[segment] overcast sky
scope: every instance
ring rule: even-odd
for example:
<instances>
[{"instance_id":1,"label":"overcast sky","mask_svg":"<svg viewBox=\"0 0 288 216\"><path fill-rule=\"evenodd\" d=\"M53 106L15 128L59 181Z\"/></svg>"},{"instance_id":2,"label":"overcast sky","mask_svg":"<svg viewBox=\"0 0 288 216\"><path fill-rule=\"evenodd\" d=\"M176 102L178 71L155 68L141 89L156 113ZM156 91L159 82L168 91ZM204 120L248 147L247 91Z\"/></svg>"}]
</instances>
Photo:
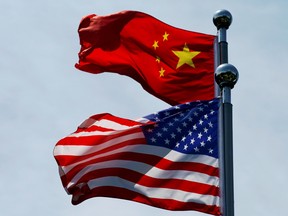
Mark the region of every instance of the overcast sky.
<instances>
[{"instance_id":1,"label":"overcast sky","mask_svg":"<svg viewBox=\"0 0 288 216\"><path fill-rule=\"evenodd\" d=\"M94 198L86 201L77 206L70 204L71 196L67 195L61 184L56 163L53 157L53 149L57 141L75 130L78 125L89 116L103 112L108 112L123 117L134 119L168 107L168 105L144 91L139 84L129 78L112 74L93 75L76 70L73 65L78 61L79 41L77 30L80 21L83 16L93 13L104 15L124 10L138 10L149 14L171 25L189 30L212 34L216 34L216 29L212 21L213 14L219 9L228 9L233 16L233 22L227 33L229 46L229 62L237 67L241 77L232 92L234 131L234 159L235 211L236 215L247 216L286 216L288 200L288 145L287 141L288 125L288 89L287 85L288 73L287 51L288 47L288 0L260 0L248 1L200 0L79 0L11 0L0 2L0 147L0 216L29 216L33 215L46 216L77 216L81 215L132 216L152 215L163 216L204 216L197 212L171 212L132 202L108 198Z\"/></svg>"}]
</instances>

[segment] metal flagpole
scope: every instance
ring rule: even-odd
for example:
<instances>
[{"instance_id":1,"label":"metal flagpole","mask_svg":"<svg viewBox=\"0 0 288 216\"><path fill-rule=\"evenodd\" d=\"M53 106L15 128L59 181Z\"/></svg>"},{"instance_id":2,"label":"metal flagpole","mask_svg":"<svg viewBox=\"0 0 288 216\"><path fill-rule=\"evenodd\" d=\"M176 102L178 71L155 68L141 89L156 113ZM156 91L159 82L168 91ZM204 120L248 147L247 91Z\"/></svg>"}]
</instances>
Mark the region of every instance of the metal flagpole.
<instances>
[{"instance_id":1,"label":"metal flagpole","mask_svg":"<svg viewBox=\"0 0 288 216\"><path fill-rule=\"evenodd\" d=\"M239 75L237 69L232 65L228 63L228 44L226 38L226 31L229 27L232 22L232 16L229 11L225 10L219 10L214 14L213 19L214 24L217 28L218 32L218 47L219 65L216 69L215 74L215 79L220 88L221 92L222 103L220 109L220 114L219 119L220 127L219 131L220 135L219 153L220 167L220 196L221 216L234 216L234 190L233 167L233 133L232 114L231 94L231 90L237 82Z\"/></svg>"}]
</instances>

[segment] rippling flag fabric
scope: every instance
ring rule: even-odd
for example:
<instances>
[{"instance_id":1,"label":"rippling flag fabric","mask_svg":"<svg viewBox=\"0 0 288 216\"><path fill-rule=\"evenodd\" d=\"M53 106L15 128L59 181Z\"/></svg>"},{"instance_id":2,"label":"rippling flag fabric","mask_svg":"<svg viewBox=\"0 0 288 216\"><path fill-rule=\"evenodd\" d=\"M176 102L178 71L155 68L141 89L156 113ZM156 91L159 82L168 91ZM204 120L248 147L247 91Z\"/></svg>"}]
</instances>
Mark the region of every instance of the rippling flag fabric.
<instances>
[{"instance_id":1,"label":"rippling flag fabric","mask_svg":"<svg viewBox=\"0 0 288 216\"><path fill-rule=\"evenodd\" d=\"M123 11L118 13L105 16L99 16L94 14L86 16L82 19L78 29L81 47L79 54L79 61L75 66L80 70L96 74L104 72L110 72L128 76L139 82L147 92L172 105L199 100L209 100L214 98L214 44L215 36L196 32L189 31L171 26L145 13L134 11Z\"/></svg>"},{"instance_id":2,"label":"rippling flag fabric","mask_svg":"<svg viewBox=\"0 0 288 216\"><path fill-rule=\"evenodd\" d=\"M94 197L111 197L134 201L169 210L194 210L219 216L219 179L218 156L218 113L219 99L209 101L201 101L181 104L136 120L122 118L105 113L92 116L82 123L75 132L60 140L56 145L54 151L54 156L59 166L62 183L68 194L72 194L72 204L78 204L87 199Z\"/></svg>"}]
</instances>

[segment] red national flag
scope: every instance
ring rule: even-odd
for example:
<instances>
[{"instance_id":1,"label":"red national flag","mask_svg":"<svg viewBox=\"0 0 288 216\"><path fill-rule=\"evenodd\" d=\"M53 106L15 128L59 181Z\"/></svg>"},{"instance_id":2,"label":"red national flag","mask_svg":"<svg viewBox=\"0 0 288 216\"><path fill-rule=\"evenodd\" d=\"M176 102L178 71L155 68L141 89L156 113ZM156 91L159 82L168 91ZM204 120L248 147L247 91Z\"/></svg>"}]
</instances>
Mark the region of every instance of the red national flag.
<instances>
[{"instance_id":1,"label":"red national flag","mask_svg":"<svg viewBox=\"0 0 288 216\"><path fill-rule=\"evenodd\" d=\"M219 216L219 179L218 156L218 113L219 99L214 100L181 104L137 120L131 120L118 117L106 113L93 116L80 125L76 131L58 142L54 150L54 156L58 163L62 182L68 194L72 194L72 204L78 204L87 199L101 196L125 199L169 210L194 210Z\"/></svg>"},{"instance_id":2,"label":"red national flag","mask_svg":"<svg viewBox=\"0 0 288 216\"><path fill-rule=\"evenodd\" d=\"M106 16L89 15L82 19L79 28L79 33L81 48L79 55L79 61L75 68L92 73L112 72L128 76L139 82L146 91L172 105L183 103L188 101L201 100L208 100L214 98L214 42L215 36L185 30L173 27L151 16L141 12L131 11L125 11L118 13Z\"/></svg>"}]
</instances>

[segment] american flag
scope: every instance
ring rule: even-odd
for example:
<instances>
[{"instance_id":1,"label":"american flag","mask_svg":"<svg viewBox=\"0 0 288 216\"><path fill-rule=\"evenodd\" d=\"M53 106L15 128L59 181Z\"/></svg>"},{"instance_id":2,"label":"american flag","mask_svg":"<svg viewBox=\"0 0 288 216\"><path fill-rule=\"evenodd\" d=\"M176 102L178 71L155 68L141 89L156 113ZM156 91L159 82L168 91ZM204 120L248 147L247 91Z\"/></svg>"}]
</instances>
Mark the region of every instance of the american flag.
<instances>
[{"instance_id":1,"label":"american flag","mask_svg":"<svg viewBox=\"0 0 288 216\"><path fill-rule=\"evenodd\" d=\"M200 101L181 104L136 120L131 120L118 117L105 113L92 116L81 124L75 132L60 140L56 145L54 151L54 156L58 164L62 183L68 194L72 194L72 203L76 205L89 198L103 196L130 200L169 210L194 210L214 215L219 215L219 185L218 150L218 119L219 99L214 99L210 101Z\"/></svg>"}]
</instances>

